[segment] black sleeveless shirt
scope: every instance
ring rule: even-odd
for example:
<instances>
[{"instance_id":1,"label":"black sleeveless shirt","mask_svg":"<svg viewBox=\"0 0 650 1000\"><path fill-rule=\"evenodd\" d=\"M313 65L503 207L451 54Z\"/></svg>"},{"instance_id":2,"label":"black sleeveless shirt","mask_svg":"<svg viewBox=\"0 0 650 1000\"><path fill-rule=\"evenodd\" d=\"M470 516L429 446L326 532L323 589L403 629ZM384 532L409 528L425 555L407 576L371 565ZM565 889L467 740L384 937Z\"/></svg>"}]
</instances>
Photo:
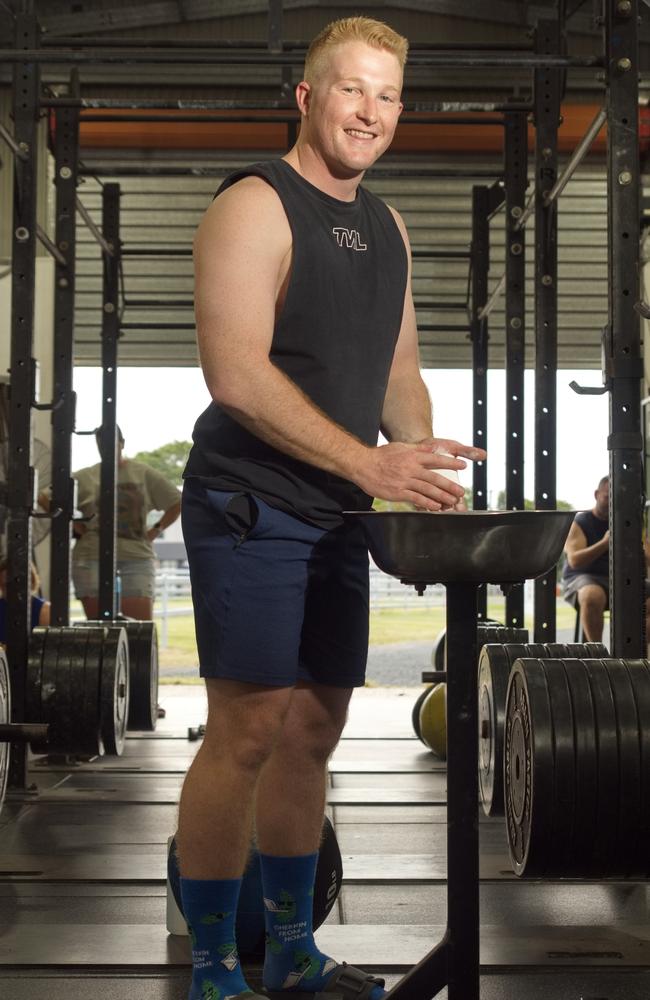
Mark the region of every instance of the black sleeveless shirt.
<instances>
[{"instance_id":1,"label":"black sleeveless shirt","mask_svg":"<svg viewBox=\"0 0 650 1000\"><path fill-rule=\"evenodd\" d=\"M597 517L590 510L577 513L574 520L584 532L588 548L602 539L609 526L608 520L603 520ZM566 560L563 573L563 579L568 581L582 574L607 577L609 573L609 552L605 551L586 566L579 569L572 569Z\"/></svg>"},{"instance_id":2,"label":"black sleeveless shirt","mask_svg":"<svg viewBox=\"0 0 650 1000\"><path fill-rule=\"evenodd\" d=\"M402 319L408 264L404 241L392 213L382 201L360 186L353 202L340 201L312 185L282 159L245 167L226 178L216 195L245 176L260 176L274 188L283 204L292 232L292 264L285 302L274 329L270 359L333 421L368 445L376 446L389 372ZM193 434L194 442L184 474L214 489L247 491L276 507L325 528L340 524L342 509L368 509L373 500L351 482L289 456L265 443L228 415L215 401L197 419Z\"/></svg>"}]
</instances>

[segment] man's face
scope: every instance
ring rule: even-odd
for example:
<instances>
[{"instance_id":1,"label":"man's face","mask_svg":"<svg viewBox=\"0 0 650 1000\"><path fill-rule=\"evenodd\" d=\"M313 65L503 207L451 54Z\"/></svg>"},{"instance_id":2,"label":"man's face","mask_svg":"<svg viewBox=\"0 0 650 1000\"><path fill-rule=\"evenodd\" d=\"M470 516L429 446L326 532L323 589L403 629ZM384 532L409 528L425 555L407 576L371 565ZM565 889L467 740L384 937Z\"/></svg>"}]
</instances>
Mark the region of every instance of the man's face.
<instances>
[{"instance_id":1,"label":"man's face","mask_svg":"<svg viewBox=\"0 0 650 1000\"><path fill-rule=\"evenodd\" d=\"M609 510L609 483L605 481L595 492L596 508L597 516L601 517L604 520L608 518Z\"/></svg>"},{"instance_id":2,"label":"man's face","mask_svg":"<svg viewBox=\"0 0 650 1000\"><path fill-rule=\"evenodd\" d=\"M402 71L397 57L387 51L371 47L362 42L347 42L336 47L329 53L320 77L310 90L305 104L309 139L322 155L333 175L341 178L352 177L366 170L378 159L391 143L402 107L401 101Z\"/></svg>"}]
</instances>

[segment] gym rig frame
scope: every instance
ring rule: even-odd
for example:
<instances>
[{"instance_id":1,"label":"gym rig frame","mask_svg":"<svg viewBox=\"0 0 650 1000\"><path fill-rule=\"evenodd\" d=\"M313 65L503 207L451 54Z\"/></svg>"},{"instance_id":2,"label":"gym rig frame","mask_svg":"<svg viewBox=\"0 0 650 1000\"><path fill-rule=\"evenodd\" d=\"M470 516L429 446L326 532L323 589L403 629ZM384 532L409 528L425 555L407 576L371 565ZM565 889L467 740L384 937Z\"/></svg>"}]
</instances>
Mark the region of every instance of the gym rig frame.
<instances>
[{"instance_id":1,"label":"gym rig frame","mask_svg":"<svg viewBox=\"0 0 650 1000\"><path fill-rule=\"evenodd\" d=\"M535 216L535 502L538 509L556 508L557 202L550 195L558 178L557 142L563 74L572 66L604 67L608 137L608 255L609 317L603 336L604 390L610 394L610 583L612 655L619 657L643 656L644 569L642 548L643 500L641 409L642 368L639 321L639 279L638 0L604 0L603 58L570 59L562 53L563 17L538 22L533 51L467 49L459 51L413 46L410 64L429 67L530 68L534 75L534 104L484 108L503 112L506 151L503 184L475 187L473 205L473 310L470 323L474 378L474 441L482 445L486 435L489 218L503 206L506 212L507 263L504 279L507 325L507 507L523 508L523 426L525 209L527 112L531 111L536 129L534 210ZM14 47L0 51L0 59L14 63L14 138L4 136L14 152L13 280L12 284L10 448L6 504L8 511L8 573L13 585L8 599L7 634L15 723L23 724L29 635L31 525L34 501L30 416L33 406L52 410L53 439L52 526L52 580L53 624L68 623L70 527L74 506L71 472L71 437L74 432L73 349L75 219L77 202L79 112L84 107L111 107L111 102L41 98L40 63L127 63L209 63L292 66L302 63L305 47L282 44L282 2L270 0L268 47L251 44L151 47L82 39L42 41L30 2L16 15ZM476 715L469 710L461 721L450 711L449 737L460 749L449 775L448 827L456 833L449 837L449 930L445 940L390 993L397 1000L424 1000L448 983L450 1000L479 1000L479 952ZM117 344L120 334L118 279L120 255L118 185L104 186L103 233L96 233L104 258L102 361L104 367L102 509L109 512L101 534L101 613L109 620L113 615ZM49 247L56 260L54 371L53 402L41 405L37 399L33 341L35 281L37 121L46 107L56 113L56 247ZM448 638L450 655L476 663L474 586L453 585L448 589ZM535 642L555 639L555 571L535 582ZM25 743L13 743L11 752L10 787L26 794L27 752ZM475 675L469 670L455 694L450 676L449 703L466 706L475 698ZM522 588L507 597L507 624L519 624L523 618ZM474 507L486 508L486 466L474 469ZM196 103L205 110L244 109L235 101ZM285 96L265 109L289 107ZM153 102L132 102L129 107L151 107ZM435 112L441 108L419 106L414 110Z\"/></svg>"}]
</instances>

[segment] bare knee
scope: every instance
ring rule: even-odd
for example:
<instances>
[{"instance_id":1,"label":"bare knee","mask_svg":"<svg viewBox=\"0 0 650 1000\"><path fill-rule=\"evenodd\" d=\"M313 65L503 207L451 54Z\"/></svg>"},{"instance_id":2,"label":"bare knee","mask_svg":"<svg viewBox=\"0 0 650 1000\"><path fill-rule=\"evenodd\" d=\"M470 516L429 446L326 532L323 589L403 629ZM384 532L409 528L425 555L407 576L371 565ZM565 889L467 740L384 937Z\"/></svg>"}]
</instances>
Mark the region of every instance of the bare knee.
<instances>
[{"instance_id":1,"label":"bare knee","mask_svg":"<svg viewBox=\"0 0 650 1000\"><path fill-rule=\"evenodd\" d=\"M279 747L284 753L294 753L298 759L308 757L312 762L325 764L339 742L347 717L347 710L350 694L350 690L333 688L324 692L322 686L311 687L299 687L295 690L287 717L280 736Z\"/></svg>"},{"instance_id":2,"label":"bare knee","mask_svg":"<svg viewBox=\"0 0 650 1000\"><path fill-rule=\"evenodd\" d=\"M607 601L607 596L604 590L600 586L593 584L581 588L578 593L578 601L581 608L588 611L604 614Z\"/></svg>"},{"instance_id":3,"label":"bare knee","mask_svg":"<svg viewBox=\"0 0 650 1000\"><path fill-rule=\"evenodd\" d=\"M226 760L229 767L255 775L259 772L272 753L280 734L289 703L291 689L262 688L258 686L225 681L208 681L208 716L202 750L218 759Z\"/></svg>"}]
</instances>

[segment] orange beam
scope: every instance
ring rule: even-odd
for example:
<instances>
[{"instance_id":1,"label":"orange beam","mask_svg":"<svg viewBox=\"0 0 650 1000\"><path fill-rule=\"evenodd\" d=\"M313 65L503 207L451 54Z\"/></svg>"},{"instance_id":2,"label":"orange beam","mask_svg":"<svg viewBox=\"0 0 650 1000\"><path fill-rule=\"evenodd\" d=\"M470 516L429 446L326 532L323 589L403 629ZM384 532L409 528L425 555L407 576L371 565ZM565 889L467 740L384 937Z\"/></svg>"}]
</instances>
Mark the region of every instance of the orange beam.
<instances>
[{"instance_id":1,"label":"orange beam","mask_svg":"<svg viewBox=\"0 0 650 1000\"><path fill-rule=\"evenodd\" d=\"M286 124L273 122L273 112L268 113L268 123L241 123L236 121L238 112L232 112L233 123L201 122L201 113L197 112L195 120L174 122L138 121L138 111L128 112L134 119L129 122L85 122L81 114L80 141L81 148L151 148L196 150L205 149L285 151L288 144L288 130ZM417 116L409 116L398 127L391 149L396 152L501 153L503 146L503 130L498 126L464 125L417 125ZM560 152L571 152L585 133L600 106L567 104L562 107L563 120L558 134ZM605 148L606 127L604 126L592 146L592 151L602 152ZM534 149L534 127L529 127L529 149ZM140 115L155 116L155 112L144 112ZM481 114L468 115L480 121ZM158 112L168 117L173 112Z\"/></svg>"}]
</instances>

